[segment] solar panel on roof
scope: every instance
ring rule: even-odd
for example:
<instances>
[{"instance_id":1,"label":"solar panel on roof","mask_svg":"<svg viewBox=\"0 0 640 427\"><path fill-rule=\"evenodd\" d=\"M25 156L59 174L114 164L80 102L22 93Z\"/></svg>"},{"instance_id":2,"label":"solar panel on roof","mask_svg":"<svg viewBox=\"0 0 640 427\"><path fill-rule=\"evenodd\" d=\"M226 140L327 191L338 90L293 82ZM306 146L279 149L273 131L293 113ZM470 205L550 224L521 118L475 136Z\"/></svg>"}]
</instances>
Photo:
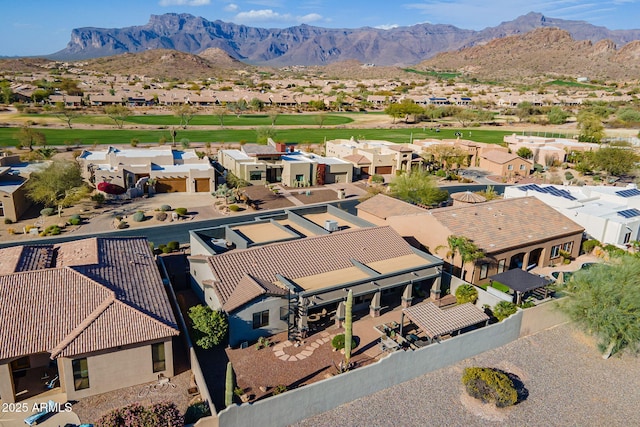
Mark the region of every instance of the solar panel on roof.
<instances>
[{"instance_id":1,"label":"solar panel on roof","mask_svg":"<svg viewBox=\"0 0 640 427\"><path fill-rule=\"evenodd\" d=\"M632 209L623 210L616 213L619 215L625 218L632 218L638 216L640 216L640 210L634 208Z\"/></svg>"},{"instance_id":2,"label":"solar panel on roof","mask_svg":"<svg viewBox=\"0 0 640 427\"><path fill-rule=\"evenodd\" d=\"M640 190L634 188L632 189L628 189L624 190L616 191L616 194L620 196L625 198L632 197L640 195Z\"/></svg>"}]
</instances>

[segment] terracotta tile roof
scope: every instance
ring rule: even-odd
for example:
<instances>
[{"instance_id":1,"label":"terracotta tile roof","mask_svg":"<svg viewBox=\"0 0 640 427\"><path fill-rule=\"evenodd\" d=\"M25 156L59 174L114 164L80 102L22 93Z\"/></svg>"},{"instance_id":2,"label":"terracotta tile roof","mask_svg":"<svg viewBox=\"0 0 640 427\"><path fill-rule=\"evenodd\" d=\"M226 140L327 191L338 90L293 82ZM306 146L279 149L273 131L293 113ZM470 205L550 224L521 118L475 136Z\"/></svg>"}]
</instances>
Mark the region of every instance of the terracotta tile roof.
<instances>
[{"instance_id":1,"label":"terracotta tile roof","mask_svg":"<svg viewBox=\"0 0 640 427\"><path fill-rule=\"evenodd\" d=\"M482 311L470 303L459 305L443 310L431 302L421 304L405 308L402 311L430 338L439 337L465 328L480 323L488 321L489 317Z\"/></svg>"},{"instance_id":2,"label":"terracotta tile roof","mask_svg":"<svg viewBox=\"0 0 640 427\"><path fill-rule=\"evenodd\" d=\"M61 257L56 259L73 266L60 266L10 274L0 275L0 360L41 352L50 352L52 357L77 355L116 347L173 336L179 333L162 281L145 238L120 239L112 238L97 238L78 242L62 243L54 249ZM99 263L92 265L77 265L69 256L79 247L91 247L98 252L97 256L84 257L88 262L98 258Z\"/></svg>"},{"instance_id":3,"label":"terracotta tile roof","mask_svg":"<svg viewBox=\"0 0 640 427\"><path fill-rule=\"evenodd\" d=\"M52 245L32 245L30 246L18 246L0 249L0 275L9 274L16 272L28 271L51 267L54 260L54 251Z\"/></svg>"},{"instance_id":4,"label":"terracotta tile roof","mask_svg":"<svg viewBox=\"0 0 640 427\"><path fill-rule=\"evenodd\" d=\"M504 164L517 159L531 163L529 160L523 159L513 153L509 153L504 151L496 150L492 150L482 153L481 157L486 159L494 163L500 164Z\"/></svg>"},{"instance_id":5,"label":"terracotta tile roof","mask_svg":"<svg viewBox=\"0 0 640 427\"><path fill-rule=\"evenodd\" d=\"M343 157L342 159L358 165L364 165L371 164L371 161L366 157L362 155L354 154Z\"/></svg>"},{"instance_id":6,"label":"terracotta tile roof","mask_svg":"<svg viewBox=\"0 0 640 427\"><path fill-rule=\"evenodd\" d=\"M209 264L216 278L213 287L223 306L228 303L235 307L250 301L250 297L259 291L253 283L250 291L238 290L239 294L234 294L247 275L263 286L277 281L276 275L279 274L291 280L341 269L353 267L352 258L364 264L390 259L414 253L410 245L389 227L373 227L339 232L242 250L237 250L209 257Z\"/></svg>"},{"instance_id":7,"label":"terracotta tile roof","mask_svg":"<svg viewBox=\"0 0 640 427\"><path fill-rule=\"evenodd\" d=\"M419 207L392 197L387 196L383 194L379 194L359 204L355 207L360 211L365 212L382 219L385 219L392 216L398 216L414 214L422 214L428 212L424 209Z\"/></svg>"},{"instance_id":8,"label":"terracotta tile roof","mask_svg":"<svg viewBox=\"0 0 640 427\"><path fill-rule=\"evenodd\" d=\"M534 197L497 200L479 204L433 209L426 214L431 215L441 224L448 229L450 234L464 236L472 240L477 246L488 254L526 245L583 232L584 228Z\"/></svg>"},{"instance_id":9,"label":"terracotta tile roof","mask_svg":"<svg viewBox=\"0 0 640 427\"><path fill-rule=\"evenodd\" d=\"M264 295L286 295L287 291L271 283L264 281L258 281L249 275L247 273L238 283L225 303L224 302L223 309L227 312L231 312L236 309L258 297Z\"/></svg>"}]
</instances>

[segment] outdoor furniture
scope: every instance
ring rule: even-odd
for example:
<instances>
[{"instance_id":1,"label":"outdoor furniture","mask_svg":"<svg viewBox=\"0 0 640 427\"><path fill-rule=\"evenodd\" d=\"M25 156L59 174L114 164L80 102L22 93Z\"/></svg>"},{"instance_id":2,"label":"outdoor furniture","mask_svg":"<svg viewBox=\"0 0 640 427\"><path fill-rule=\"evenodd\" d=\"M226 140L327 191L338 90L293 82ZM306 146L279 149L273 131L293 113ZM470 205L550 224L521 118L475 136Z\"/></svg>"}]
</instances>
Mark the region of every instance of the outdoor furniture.
<instances>
[{"instance_id":1,"label":"outdoor furniture","mask_svg":"<svg viewBox=\"0 0 640 427\"><path fill-rule=\"evenodd\" d=\"M392 352L398 350L399 348L399 344L395 341L389 338L381 338L381 347L382 351L388 351Z\"/></svg>"}]
</instances>

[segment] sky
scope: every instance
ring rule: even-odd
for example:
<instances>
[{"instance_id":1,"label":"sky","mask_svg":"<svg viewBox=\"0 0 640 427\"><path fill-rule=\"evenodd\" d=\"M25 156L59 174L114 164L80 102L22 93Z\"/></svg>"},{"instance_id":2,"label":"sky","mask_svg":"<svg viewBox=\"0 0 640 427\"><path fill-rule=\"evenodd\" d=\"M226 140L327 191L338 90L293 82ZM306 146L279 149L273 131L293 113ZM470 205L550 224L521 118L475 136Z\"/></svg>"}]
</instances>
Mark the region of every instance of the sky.
<instances>
[{"instance_id":1,"label":"sky","mask_svg":"<svg viewBox=\"0 0 640 427\"><path fill-rule=\"evenodd\" d=\"M366 26L387 29L398 26L408 26L421 23L450 24L459 28L477 30L498 25L530 12L539 12L549 17L571 20L582 20L611 29L640 29L640 0L585 1L575 0L506 0L490 1L468 0L90 0L2 0L0 19L0 56L31 56L51 54L66 47L73 29L83 27L118 28L145 25L151 16L167 13L188 13L211 21L218 20L262 28L284 28L304 23L316 26L335 28L356 28Z\"/></svg>"}]
</instances>

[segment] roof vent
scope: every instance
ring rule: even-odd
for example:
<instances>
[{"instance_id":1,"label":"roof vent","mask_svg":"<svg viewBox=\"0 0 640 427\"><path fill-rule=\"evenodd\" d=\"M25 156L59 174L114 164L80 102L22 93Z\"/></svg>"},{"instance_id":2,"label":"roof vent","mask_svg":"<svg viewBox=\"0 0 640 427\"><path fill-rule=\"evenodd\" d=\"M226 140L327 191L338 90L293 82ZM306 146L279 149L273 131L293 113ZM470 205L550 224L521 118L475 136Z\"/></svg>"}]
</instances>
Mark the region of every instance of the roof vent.
<instances>
[{"instance_id":1,"label":"roof vent","mask_svg":"<svg viewBox=\"0 0 640 427\"><path fill-rule=\"evenodd\" d=\"M334 220L330 220L328 218L325 222L324 226L325 230L329 231L330 232L334 232L339 230L338 222Z\"/></svg>"}]
</instances>

